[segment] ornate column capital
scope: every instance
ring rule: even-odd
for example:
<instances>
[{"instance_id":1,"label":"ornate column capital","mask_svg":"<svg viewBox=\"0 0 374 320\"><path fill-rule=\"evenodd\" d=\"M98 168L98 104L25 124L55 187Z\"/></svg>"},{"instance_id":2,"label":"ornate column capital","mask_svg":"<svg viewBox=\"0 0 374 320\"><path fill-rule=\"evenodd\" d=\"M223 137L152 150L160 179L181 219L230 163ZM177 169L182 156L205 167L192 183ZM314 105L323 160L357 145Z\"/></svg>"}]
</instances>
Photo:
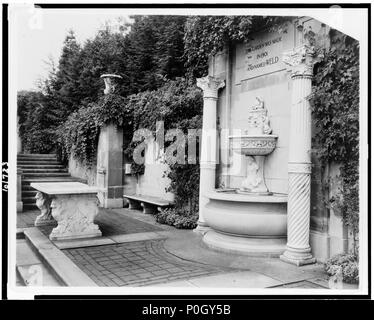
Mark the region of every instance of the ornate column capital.
<instances>
[{"instance_id":1,"label":"ornate column capital","mask_svg":"<svg viewBox=\"0 0 374 320\"><path fill-rule=\"evenodd\" d=\"M204 98L213 98L217 99L218 97L218 91L219 89L224 87L225 85L225 81L223 80L218 79L212 76L204 76L206 77L198 78L197 81L197 86L203 90Z\"/></svg>"},{"instance_id":2,"label":"ornate column capital","mask_svg":"<svg viewBox=\"0 0 374 320\"><path fill-rule=\"evenodd\" d=\"M299 77L306 78L311 78L313 75L313 66L315 62L314 57L315 52L314 48L308 45L304 44L303 45L296 47L293 49L284 53L283 54L283 62L290 67L291 71L291 78L295 78Z\"/></svg>"}]
</instances>

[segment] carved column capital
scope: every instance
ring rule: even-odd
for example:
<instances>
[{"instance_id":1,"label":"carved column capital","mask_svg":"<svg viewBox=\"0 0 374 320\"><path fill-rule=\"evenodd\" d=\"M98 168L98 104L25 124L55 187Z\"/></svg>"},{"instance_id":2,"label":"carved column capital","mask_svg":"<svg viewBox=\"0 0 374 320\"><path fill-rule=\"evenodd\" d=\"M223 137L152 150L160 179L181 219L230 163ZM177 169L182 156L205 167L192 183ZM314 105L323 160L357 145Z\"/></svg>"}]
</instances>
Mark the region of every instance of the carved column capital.
<instances>
[{"instance_id":1,"label":"carved column capital","mask_svg":"<svg viewBox=\"0 0 374 320\"><path fill-rule=\"evenodd\" d=\"M224 87L225 85L225 81L223 80L218 79L212 76L205 76L207 77L198 78L197 81L197 86L203 90L204 98L212 98L217 99L218 97L218 91L219 89Z\"/></svg>"},{"instance_id":2,"label":"carved column capital","mask_svg":"<svg viewBox=\"0 0 374 320\"><path fill-rule=\"evenodd\" d=\"M283 54L283 62L290 67L291 71L291 78L311 78L313 75L313 66L315 62L314 55L314 48L308 45L304 44L284 53Z\"/></svg>"}]
</instances>

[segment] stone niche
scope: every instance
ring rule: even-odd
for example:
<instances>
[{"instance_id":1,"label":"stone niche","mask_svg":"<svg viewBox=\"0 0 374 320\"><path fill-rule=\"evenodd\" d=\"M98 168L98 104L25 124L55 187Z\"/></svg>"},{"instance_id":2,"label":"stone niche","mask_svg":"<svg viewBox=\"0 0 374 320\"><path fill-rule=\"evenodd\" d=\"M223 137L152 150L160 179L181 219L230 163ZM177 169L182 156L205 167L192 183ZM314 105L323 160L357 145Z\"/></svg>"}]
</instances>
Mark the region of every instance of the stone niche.
<instances>
[{"instance_id":1,"label":"stone niche","mask_svg":"<svg viewBox=\"0 0 374 320\"><path fill-rule=\"evenodd\" d=\"M285 33L263 31L253 34L253 39L246 44L241 44L236 47L233 54L230 117L230 127L234 130L245 131L248 127L249 106L256 102L256 97L261 97L264 102L273 131L278 137L276 148L267 158L264 175L270 191L280 193L287 193L287 172L288 150L289 108L291 100L289 77L285 65L282 61L282 53L293 48L294 44L294 27L290 22L285 28ZM230 176L229 187L238 188L245 174L245 166L238 155L230 154L233 164ZM239 168L237 164L241 164Z\"/></svg>"},{"instance_id":2,"label":"stone niche","mask_svg":"<svg viewBox=\"0 0 374 320\"><path fill-rule=\"evenodd\" d=\"M219 161L216 171L216 188L225 189L239 189L243 180L246 176L246 165L245 156L234 152L230 146L228 136L238 134L244 134L248 127L249 107L256 103L256 97L260 97L264 103L271 124L273 134L278 136L275 150L266 157L264 169L265 180L269 191L275 194L288 194L288 173L290 126L293 84L291 77L291 72L283 60L283 54L301 45L304 40L300 30L313 31L316 35L317 41L324 41L318 45L329 46L328 40L324 37L328 32L328 27L318 21L308 17L298 17L284 24L281 32L277 31L262 30L251 35L251 39L246 43L240 43L221 52L210 60L209 75L219 79L225 80L226 86L220 91L217 103L217 124L219 141L218 156ZM311 208L311 222L310 243L312 247L312 251L317 260L323 261L331 255L329 246L330 238L328 230L329 218L325 208L317 203L322 197L322 186L323 176L320 165L316 160L312 145ZM217 199L212 199L211 207Z\"/></svg>"}]
</instances>

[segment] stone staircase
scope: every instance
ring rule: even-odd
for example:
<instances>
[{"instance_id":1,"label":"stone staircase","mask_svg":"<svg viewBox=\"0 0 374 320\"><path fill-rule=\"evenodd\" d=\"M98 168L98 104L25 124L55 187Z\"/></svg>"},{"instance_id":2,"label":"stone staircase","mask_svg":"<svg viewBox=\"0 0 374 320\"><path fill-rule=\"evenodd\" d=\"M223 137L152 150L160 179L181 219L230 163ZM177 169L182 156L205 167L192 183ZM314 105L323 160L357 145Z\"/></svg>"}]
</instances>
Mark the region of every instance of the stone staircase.
<instances>
[{"instance_id":1,"label":"stone staircase","mask_svg":"<svg viewBox=\"0 0 374 320\"><path fill-rule=\"evenodd\" d=\"M85 183L87 182L83 179L72 177L65 166L58 161L55 154L18 154L17 159L17 167L22 169L22 195L23 209L24 211L38 209L35 204L35 196L37 191L29 185L33 182L49 182L76 181Z\"/></svg>"}]
</instances>

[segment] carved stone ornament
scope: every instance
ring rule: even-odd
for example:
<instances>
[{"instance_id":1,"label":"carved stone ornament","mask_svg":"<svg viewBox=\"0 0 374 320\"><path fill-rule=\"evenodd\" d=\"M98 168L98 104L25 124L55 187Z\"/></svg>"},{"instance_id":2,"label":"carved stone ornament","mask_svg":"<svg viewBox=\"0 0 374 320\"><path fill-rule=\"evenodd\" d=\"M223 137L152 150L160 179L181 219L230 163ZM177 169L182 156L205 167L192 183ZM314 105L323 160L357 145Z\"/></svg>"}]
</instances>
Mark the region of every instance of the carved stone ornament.
<instances>
[{"instance_id":1,"label":"carved stone ornament","mask_svg":"<svg viewBox=\"0 0 374 320\"><path fill-rule=\"evenodd\" d=\"M103 78L105 85L104 94L107 94L114 93L116 88L117 82L116 84L117 79L122 79L122 77L118 75L112 74L104 74L100 77Z\"/></svg>"},{"instance_id":2,"label":"carved stone ornament","mask_svg":"<svg viewBox=\"0 0 374 320\"><path fill-rule=\"evenodd\" d=\"M267 115L267 110L264 106L264 102L260 97L256 97L257 103L249 108L249 116L248 120L249 124L249 134L270 134L272 131L269 119Z\"/></svg>"},{"instance_id":3,"label":"carved stone ornament","mask_svg":"<svg viewBox=\"0 0 374 320\"><path fill-rule=\"evenodd\" d=\"M41 213L41 214L37 216L34 225L37 226L55 224L55 220L53 218L51 214L51 198L46 194L39 191L37 193L35 197L36 201L36 206L40 209Z\"/></svg>"},{"instance_id":4,"label":"carved stone ornament","mask_svg":"<svg viewBox=\"0 0 374 320\"><path fill-rule=\"evenodd\" d=\"M50 240L70 239L83 238L101 236L101 232L99 229L98 225L94 224L94 219L98 212L98 200L96 195L92 194L85 194L84 196L80 195L56 195L51 204L53 217L58 223L57 227L53 229L50 235Z\"/></svg>"},{"instance_id":5,"label":"carved stone ornament","mask_svg":"<svg viewBox=\"0 0 374 320\"><path fill-rule=\"evenodd\" d=\"M218 79L212 76L205 76L207 77L198 78L197 81L197 86L203 90L203 94L204 98L213 98L217 99L218 97L218 91L219 89L224 87L225 85L225 81L223 80Z\"/></svg>"},{"instance_id":6,"label":"carved stone ornament","mask_svg":"<svg viewBox=\"0 0 374 320\"><path fill-rule=\"evenodd\" d=\"M315 62L314 57L315 52L314 48L308 45L304 44L289 51L283 54L283 62L291 68L291 78L299 76L310 77L313 75L313 66Z\"/></svg>"}]
</instances>

